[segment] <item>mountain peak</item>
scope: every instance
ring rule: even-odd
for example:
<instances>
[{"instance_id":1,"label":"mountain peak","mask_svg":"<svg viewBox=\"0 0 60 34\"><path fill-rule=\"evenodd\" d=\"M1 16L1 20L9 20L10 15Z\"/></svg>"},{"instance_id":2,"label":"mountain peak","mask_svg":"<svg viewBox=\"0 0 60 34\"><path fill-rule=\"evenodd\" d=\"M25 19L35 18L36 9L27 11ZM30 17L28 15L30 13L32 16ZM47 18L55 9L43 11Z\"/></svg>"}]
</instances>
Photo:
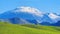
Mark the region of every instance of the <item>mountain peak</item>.
<instances>
[{"instance_id":1,"label":"mountain peak","mask_svg":"<svg viewBox=\"0 0 60 34\"><path fill-rule=\"evenodd\" d=\"M41 11L37 9L32 7L22 6L17 8L16 7L15 12L21 12L30 13L35 15L42 16L43 12L41 12Z\"/></svg>"}]
</instances>

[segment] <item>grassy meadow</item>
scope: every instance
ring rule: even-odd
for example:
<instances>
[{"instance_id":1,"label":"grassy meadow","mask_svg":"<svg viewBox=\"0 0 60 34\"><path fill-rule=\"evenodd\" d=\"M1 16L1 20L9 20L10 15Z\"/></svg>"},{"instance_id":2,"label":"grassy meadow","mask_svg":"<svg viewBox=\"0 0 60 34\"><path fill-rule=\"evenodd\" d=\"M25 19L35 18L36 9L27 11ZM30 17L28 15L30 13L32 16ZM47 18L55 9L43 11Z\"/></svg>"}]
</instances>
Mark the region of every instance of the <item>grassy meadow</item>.
<instances>
[{"instance_id":1,"label":"grassy meadow","mask_svg":"<svg viewBox=\"0 0 60 34\"><path fill-rule=\"evenodd\" d=\"M0 34L60 34L60 27L54 26L48 26L36 25L31 25L27 24L29 25L25 24L27 25L14 24L8 23L0 22Z\"/></svg>"}]
</instances>

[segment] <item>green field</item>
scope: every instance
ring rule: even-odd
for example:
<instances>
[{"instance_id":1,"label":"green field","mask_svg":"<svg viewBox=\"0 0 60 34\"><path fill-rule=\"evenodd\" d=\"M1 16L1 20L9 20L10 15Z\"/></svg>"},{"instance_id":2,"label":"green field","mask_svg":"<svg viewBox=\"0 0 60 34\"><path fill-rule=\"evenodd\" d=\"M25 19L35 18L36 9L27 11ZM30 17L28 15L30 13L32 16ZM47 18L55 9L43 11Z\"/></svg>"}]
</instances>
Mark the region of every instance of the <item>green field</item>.
<instances>
[{"instance_id":1,"label":"green field","mask_svg":"<svg viewBox=\"0 0 60 34\"><path fill-rule=\"evenodd\" d=\"M5 23L1 22L0 25L0 34L60 34L60 27L51 26L47 26L37 25L23 25L15 24Z\"/></svg>"}]
</instances>

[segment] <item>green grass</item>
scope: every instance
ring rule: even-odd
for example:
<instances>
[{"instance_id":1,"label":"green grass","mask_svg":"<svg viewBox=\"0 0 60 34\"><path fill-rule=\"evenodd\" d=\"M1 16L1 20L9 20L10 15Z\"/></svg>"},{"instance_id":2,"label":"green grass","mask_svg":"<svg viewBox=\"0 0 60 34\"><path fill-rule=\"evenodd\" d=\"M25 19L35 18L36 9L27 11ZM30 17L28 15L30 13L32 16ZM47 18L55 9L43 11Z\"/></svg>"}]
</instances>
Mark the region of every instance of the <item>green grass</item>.
<instances>
[{"instance_id":1,"label":"green grass","mask_svg":"<svg viewBox=\"0 0 60 34\"><path fill-rule=\"evenodd\" d=\"M47 26L37 25L21 25L15 24L5 23L1 22L0 25L0 34L60 34L60 27L51 26Z\"/></svg>"}]
</instances>

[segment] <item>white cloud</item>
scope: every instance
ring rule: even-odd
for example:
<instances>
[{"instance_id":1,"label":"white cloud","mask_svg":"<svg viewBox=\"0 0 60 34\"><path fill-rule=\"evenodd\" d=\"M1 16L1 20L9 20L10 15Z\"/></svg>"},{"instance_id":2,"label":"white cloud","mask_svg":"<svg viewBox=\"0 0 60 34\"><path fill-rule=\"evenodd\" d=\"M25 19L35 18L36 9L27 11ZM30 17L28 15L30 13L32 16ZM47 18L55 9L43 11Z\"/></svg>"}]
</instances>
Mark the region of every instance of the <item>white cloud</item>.
<instances>
[{"instance_id":1,"label":"white cloud","mask_svg":"<svg viewBox=\"0 0 60 34\"><path fill-rule=\"evenodd\" d=\"M18 12L25 12L34 14L40 16L44 16L42 15L43 13L41 11L35 8L23 6L22 7L18 7L17 13Z\"/></svg>"}]
</instances>

